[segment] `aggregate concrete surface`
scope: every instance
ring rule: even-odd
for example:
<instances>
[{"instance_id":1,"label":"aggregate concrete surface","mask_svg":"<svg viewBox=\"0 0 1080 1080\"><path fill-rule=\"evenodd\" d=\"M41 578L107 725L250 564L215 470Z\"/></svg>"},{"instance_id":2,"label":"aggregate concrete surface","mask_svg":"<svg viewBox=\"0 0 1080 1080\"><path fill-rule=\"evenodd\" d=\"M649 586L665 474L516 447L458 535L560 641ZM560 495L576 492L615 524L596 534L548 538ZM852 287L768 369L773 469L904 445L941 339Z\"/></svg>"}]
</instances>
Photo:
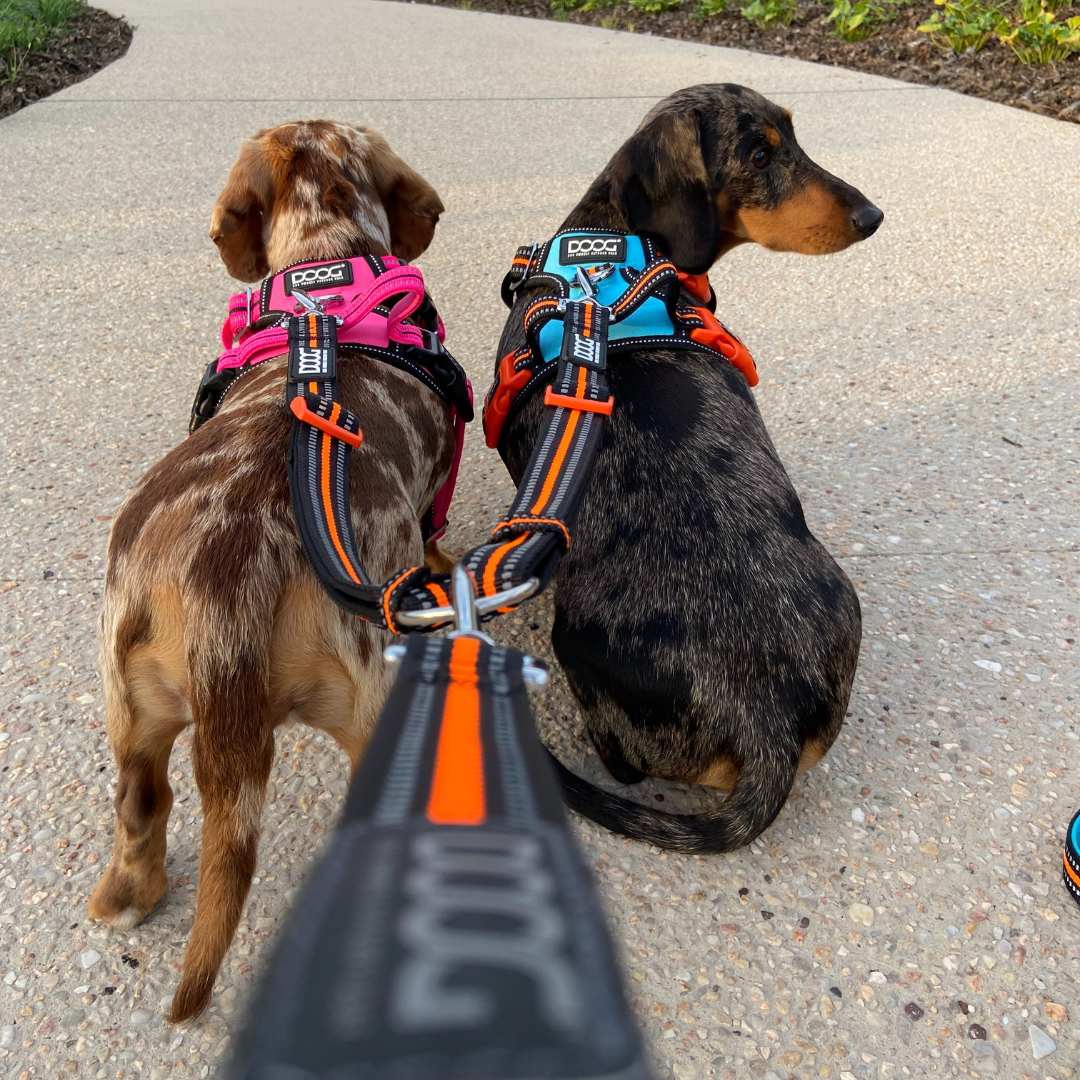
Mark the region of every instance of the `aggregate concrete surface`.
<instances>
[{"instance_id":1,"label":"aggregate concrete surface","mask_svg":"<svg viewBox=\"0 0 1080 1080\"><path fill-rule=\"evenodd\" d=\"M230 284L206 235L212 205L243 136L283 120L323 116L372 124L439 189L448 209L422 266L450 324L450 343L483 391L504 315L496 287L518 242L547 236L654 99L694 81L741 81L793 108L802 146L886 210L885 226L869 243L820 260L740 248L712 272L722 316L746 338L763 376L756 396L814 528L859 586L866 636L848 723L825 762L800 779L775 825L751 848L723 857L680 857L632 843L575 820L621 951L628 989L659 1076L684 1080L989 1075L1035 1080L1072 1077L1080 1067L1080 915L1060 885L1061 836L1080 795L1077 777L1078 418L1080 129L978 100L801 62L595 29L404 4L114 0L137 29L130 53L95 77L0 122L4 485L0 707L0 1077L205 1077L216 1073L262 958L340 805L348 774L343 754L306 728L281 731L256 881L208 1015L178 1030L162 1021L192 922L200 821L185 742L175 754L168 897L142 926L125 933L88 922L84 905L111 848L114 767L105 739L94 639L109 518L137 477L183 437L191 395L215 344ZM471 432L451 543L479 541L511 494L501 464ZM577 770L606 784L563 683L536 700L542 734ZM548 598L497 625L498 636L547 657ZM716 794L654 783L626 793L681 808L707 805Z\"/></svg>"}]
</instances>

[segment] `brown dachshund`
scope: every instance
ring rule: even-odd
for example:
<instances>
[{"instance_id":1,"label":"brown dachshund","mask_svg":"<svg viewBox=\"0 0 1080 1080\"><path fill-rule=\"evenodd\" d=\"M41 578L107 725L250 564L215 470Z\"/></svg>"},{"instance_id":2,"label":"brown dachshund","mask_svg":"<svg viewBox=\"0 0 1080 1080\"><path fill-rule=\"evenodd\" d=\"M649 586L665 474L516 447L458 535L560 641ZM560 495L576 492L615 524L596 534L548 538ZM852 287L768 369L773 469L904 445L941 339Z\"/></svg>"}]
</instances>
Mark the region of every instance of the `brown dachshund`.
<instances>
[{"instance_id":1,"label":"brown dachshund","mask_svg":"<svg viewBox=\"0 0 1080 1080\"><path fill-rule=\"evenodd\" d=\"M119 768L114 856L90 900L89 914L126 930L140 922L166 893L166 825L173 799L167 776L171 748L180 731L193 724L192 758L204 816L196 917L170 1019L179 1022L204 1010L239 920L255 865L263 798L274 755L274 729L286 721L301 721L331 734L357 766L387 690L382 653L390 635L343 612L324 594L307 562L294 521L287 470L291 417L285 405L285 356L261 364L234 384L216 415L148 472L117 512L110 538L100 634L108 730ZM297 262L386 253L412 260L427 248L444 206L432 187L393 153L380 133L344 124L313 121L282 125L246 140L214 209L211 232L230 275L248 282ZM419 561L423 548L419 520L452 466L453 434L448 407L417 379L373 358L352 355L339 364L340 401L360 418L366 440L352 456L351 503L360 556L376 581ZM428 561L445 570L439 551L431 550Z\"/></svg>"},{"instance_id":2,"label":"brown dachshund","mask_svg":"<svg viewBox=\"0 0 1080 1080\"><path fill-rule=\"evenodd\" d=\"M615 402L587 496L558 576L552 644L584 713L587 732L614 779L629 784L650 776L722 788L730 793L712 812L673 816L596 788L559 766L569 803L576 811L621 834L682 851L721 852L746 844L770 825L785 802L797 772L819 761L842 727L859 653L862 619L851 582L806 526L801 506L742 375L730 364L693 352L656 348L622 353L608 362L608 382ZM790 114L749 89L733 85L702 85L679 91L657 105L604 169L561 228L613 228L649 236L680 271L701 275L734 246L753 241L774 250L818 254L834 253L874 233L884 215L859 192L813 163L796 142ZM544 418L542 395L536 393L504 431L500 449L515 481L521 477ZM498 356L525 345L519 309L510 315ZM515 305L534 301L544 286L520 288Z\"/></svg>"}]
</instances>

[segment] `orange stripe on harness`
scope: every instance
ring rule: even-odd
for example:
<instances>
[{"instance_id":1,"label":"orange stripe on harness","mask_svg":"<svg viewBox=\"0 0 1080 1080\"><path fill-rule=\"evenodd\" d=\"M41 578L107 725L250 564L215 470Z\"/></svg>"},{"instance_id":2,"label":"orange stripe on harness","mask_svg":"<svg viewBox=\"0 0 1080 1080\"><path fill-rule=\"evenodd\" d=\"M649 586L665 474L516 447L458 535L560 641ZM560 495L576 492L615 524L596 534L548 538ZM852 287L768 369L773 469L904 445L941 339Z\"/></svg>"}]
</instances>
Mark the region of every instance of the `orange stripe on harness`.
<instances>
[{"instance_id":1,"label":"orange stripe on harness","mask_svg":"<svg viewBox=\"0 0 1080 1080\"><path fill-rule=\"evenodd\" d=\"M388 628L395 633L399 632L393 621L390 609L390 602L393 592L400 583L414 572L415 566L405 570L384 589L382 599L383 614Z\"/></svg>"},{"instance_id":2,"label":"orange stripe on harness","mask_svg":"<svg viewBox=\"0 0 1080 1080\"><path fill-rule=\"evenodd\" d=\"M322 445L321 466L321 488L324 510L331 539L342 563L353 583L360 584L360 580L347 557L340 540L334 514L330 488L330 459L331 443L327 439ZM340 405L335 403L331 416L331 423L336 419L340 412Z\"/></svg>"},{"instance_id":3,"label":"orange stripe on harness","mask_svg":"<svg viewBox=\"0 0 1080 1080\"><path fill-rule=\"evenodd\" d=\"M450 598L444 589L437 582L430 582L426 585L428 589L436 599L438 606L443 607L450 606Z\"/></svg>"},{"instance_id":4,"label":"orange stripe on harness","mask_svg":"<svg viewBox=\"0 0 1080 1080\"><path fill-rule=\"evenodd\" d=\"M530 516L513 518L501 521L496 525L493 532L497 532L504 527L510 527L519 524L546 524L558 526L564 535L568 550L571 542L570 532L564 523L556 519L534 517Z\"/></svg>"},{"instance_id":5,"label":"orange stripe on harness","mask_svg":"<svg viewBox=\"0 0 1080 1080\"><path fill-rule=\"evenodd\" d=\"M536 502L529 510L532 515L539 515L546 505L552 492L562 465L573 439L573 434L578 422L580 412L575 410L570 413L565 430L552 463L546 476L539 496Z\"/></svg>"},{"instance_id":6,"label":"orange stripe on harness","mask_svg":"<svg viewBox=\"0 0 1080 1080\"><path fill-rule=\"evenodd\" d=\"M481 641L472 637L461 637L454 640L449 664L450 672L426 816L433 824L477 826L487 820L483 762L483 749L480 734L480 702L477 665Z\"/></svg>"}]
</instances>

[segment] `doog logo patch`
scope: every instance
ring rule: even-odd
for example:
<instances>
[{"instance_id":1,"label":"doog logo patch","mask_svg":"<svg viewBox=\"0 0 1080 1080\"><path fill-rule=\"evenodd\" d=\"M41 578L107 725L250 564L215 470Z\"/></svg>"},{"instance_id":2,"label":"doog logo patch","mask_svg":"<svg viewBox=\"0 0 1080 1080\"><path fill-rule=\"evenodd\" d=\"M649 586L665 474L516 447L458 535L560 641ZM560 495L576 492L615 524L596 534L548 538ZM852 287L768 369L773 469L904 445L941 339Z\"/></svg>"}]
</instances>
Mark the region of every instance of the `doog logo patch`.
<instances>
[{"instance_id":1,"label":"doog logo patch","mask_svg":"<svg viewBox=\"0 0 1080 1080\"><path fill-rule=\"evenodd\" d=\"M589 235L577 236L564 236L560 241L559 262L563 265L569 265L586 263L591 264L610 262L623 262L626 257L626 237Z\"/></svg>"},{"instance_id":2,"label":"doog logo patch","mask_svg":"<svg viewBox=\"0 0 1080 1080\"><path fill-rule=\"evenodd\" d=\"M307 291L353 284L352 266L347 260L333 263L306 267L288 272L285 276L285 293L291 296L296 288Z\"/></svg>"}]
</instances>

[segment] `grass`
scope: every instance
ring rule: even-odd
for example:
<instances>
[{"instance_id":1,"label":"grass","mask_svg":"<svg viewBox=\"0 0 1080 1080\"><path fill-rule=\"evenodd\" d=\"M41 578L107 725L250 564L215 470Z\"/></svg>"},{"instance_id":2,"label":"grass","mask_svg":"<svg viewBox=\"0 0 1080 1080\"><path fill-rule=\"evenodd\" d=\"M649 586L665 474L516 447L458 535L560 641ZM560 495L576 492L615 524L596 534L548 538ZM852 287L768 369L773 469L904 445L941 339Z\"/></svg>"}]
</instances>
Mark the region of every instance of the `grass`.
<instances>
[{"instance_id":1,"label":"grass","mask_svg":"<svg viewBox=\"0 0 1080 1080\"><path fill-rule=\"evenodd\" d=\"M0 0L0 81L14 82L27 55L42 47L55 30L84 9L84 0Z\"/></svg>"}]
</instances>

